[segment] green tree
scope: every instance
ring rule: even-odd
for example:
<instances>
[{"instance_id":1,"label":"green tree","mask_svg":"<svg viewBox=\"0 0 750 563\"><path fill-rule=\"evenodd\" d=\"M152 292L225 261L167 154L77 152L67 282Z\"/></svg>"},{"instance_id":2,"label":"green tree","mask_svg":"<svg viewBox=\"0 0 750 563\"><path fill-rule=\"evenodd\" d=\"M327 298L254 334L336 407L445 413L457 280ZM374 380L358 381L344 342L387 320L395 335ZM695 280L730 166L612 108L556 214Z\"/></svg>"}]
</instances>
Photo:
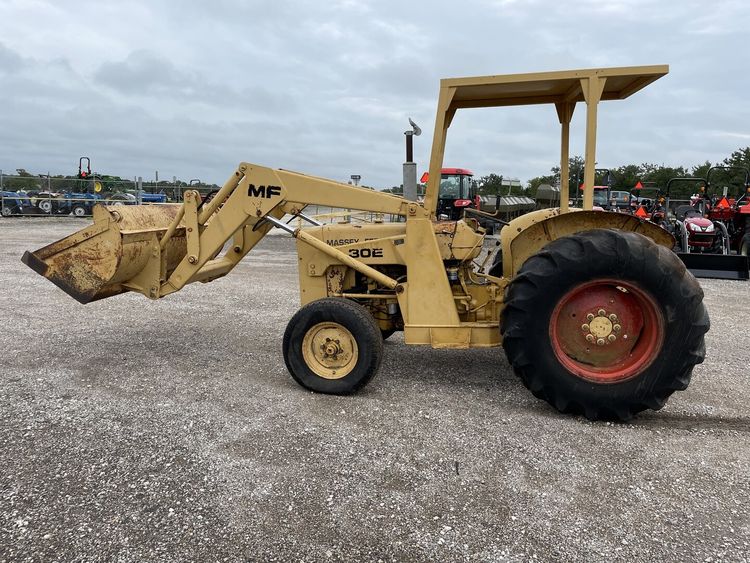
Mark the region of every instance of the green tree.
<instances>
[{"instance_id":1,"label":"green tree","mask_svg":"<svg viewBox=\"0 0 750 563\"><path fill-rule=\"evenodd\" d=\"M693 166L691 171L691 175L696 177L705 178L708 172L712 165L710 161L706 160L703 164Z\"/></svg>"},{"instance_id":2,"label":"green tree","mask_svg":"<svg viewBox=\"0 0 750 563\"><path fill-rule=\"evenodd\" d=\"M735 151L728 157L723 160L721 166L733 167L733 170L716 170L712 171L709 180L711 187L709 188L712 193L722 193L723 187L727 186L729 195L738 195L750 188L750 147L745 147Z\"/></svg>"},{"instance_id":3,"label":"green tree","mask_svg":"<svg viewBox=\"0 0 750 563\"><path fill-rule=\"evenodd\" d=\"M477 181L480 195L497 195L501 193L502 185L502 176L494 173L480 177Z\"/></svg>"},{"instance_id":4,"label":"green tree","mask_svg":"<svg viewBox=\"0 0 750 563\"><path fill-rule=\"evenodd\" d=\"M17 177L4 177L3 182L3 186L4 190L14 191L23 190L29 191L34 190L40 190L43 184L43 179L33 175L22 168L16 169Z\"/></svg>"},{"instance_id":5,"label":"green tree","mask_svg":"<svg viewBox=\"0 0 750 563\"><path fill-rule=\"evenodd\" d=\"M570 194L573 198L578 191L578 187L582 181L583 175L584 161L581 156L576 155L569 159L569 186ZM550 170L553 174L535 177L529 180L524 191L530 197L535 197L538 188L541 184L558 185L561 170L559 165L555 165Z\"/></svg>"},{"instance_id":6,"label":"green tree","mask_svg":"<svg viewBox=\"0 0 750 563\"><path fill-rule=\"evenodd\" d=\"M612 169L613 180L612 183L612 188L616 190L630 191L636 185L638 181L644 181L644 171L641 166L633 164L628 164Z\"/></svg>"},{"instance_id":7,"label":"green tree","mask_svg":"<svg viewBox=\"0 0 750 563\"><path fill-rule=\"evenodd\" d=\"M742 167L750 169L750 147L744 147L746 148L741 148L733 152L729 157L724 159L723 164L727 166L733 166Z\"/></svg>"},{"instance_id":8,"label":"green tree","mask_svg":"<svg viewBox=\"0 0 750 563\"><path fill-rule=\"evenodd\" d=\"M656 186L662 189L665 189L667 182L672 178L688 176L688 172L683 166L675 167L669 167L648 163L641 164L642 174L641 181L646 182L651 182Z\"/></svg>"}]
</instances>

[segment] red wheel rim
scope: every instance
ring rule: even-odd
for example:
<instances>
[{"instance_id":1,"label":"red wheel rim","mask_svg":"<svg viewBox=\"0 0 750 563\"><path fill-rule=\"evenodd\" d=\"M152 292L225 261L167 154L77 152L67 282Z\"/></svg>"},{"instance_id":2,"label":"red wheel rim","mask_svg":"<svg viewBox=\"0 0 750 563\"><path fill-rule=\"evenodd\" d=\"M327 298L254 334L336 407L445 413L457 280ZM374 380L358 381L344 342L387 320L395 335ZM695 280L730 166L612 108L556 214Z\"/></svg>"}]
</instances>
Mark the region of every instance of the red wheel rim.
<instances>
[{"instance_id":1,"label":"red wheel rim","mask_svg":"<svg viewBox=\"0 0 750 563\"><path fill-rule=\"evenodd\" d=\"M630 379L641 373L654 361L664 341L664 321L662 312L653 298L644 290L632 283L620 280L602 279L578 285L563 296L551 314L549 334L553 350L558 360L575 376L597 383L615 383Z\"/></svg>"}]
</instances>

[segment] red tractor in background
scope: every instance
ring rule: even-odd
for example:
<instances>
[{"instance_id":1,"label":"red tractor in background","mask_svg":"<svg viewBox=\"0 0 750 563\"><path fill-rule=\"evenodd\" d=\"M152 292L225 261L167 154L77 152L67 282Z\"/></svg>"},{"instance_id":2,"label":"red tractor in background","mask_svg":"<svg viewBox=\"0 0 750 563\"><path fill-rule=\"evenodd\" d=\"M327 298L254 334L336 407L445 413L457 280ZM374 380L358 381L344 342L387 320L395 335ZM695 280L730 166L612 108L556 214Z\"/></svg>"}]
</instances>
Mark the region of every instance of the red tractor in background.
<instances>
[{"instance_id":1,"label":"red tractor in background","mask_svg":"<svg viewBox=\"0 0 750 563\"><path fill-rule=\"evenodd\" d=\"M527 197L511 195L510 188L507 195L496 194L488 195L480 195L477 183L473 178L473 172L464 168L442 168L438 196L437 219L455 221L470 216L490 235L495 234L514 217L534 209L535 201ZM421 182L426 183L430 176L426 171L421 178Z\"/></svg>"},{"instance_id":2,"label":"red tractor in background","mask_svg":"<svg viewBox=\"0 0 750 563\"><path fill-rule=\"evenodd\" d=\"M616 182L612 170L601 168L595 168L595 180L593 200L594 209L601 210L626 211L625 206L627 202L627 192L619 191L613 191L612 189ZM576 207L582 206L582 197L584 186L580 177L580 169L576 176L576 183L579 189L578 195L570 203Z\"/></svg>"},{"instance_id":3,"label":"red tractor in background","mask_svg":"<svg viewBox=\"0 0 750 563\"><path fill-rule=\"evenodd\" d=\"M476 183L473 179L473 172L464 168L442 168L438 198L437 217L443 216L448 220L455 221L461 218L465 209L470 208L479 209L478 192ZM426 182L429 176L426 172L422 177L422 182Z\"/></svg>"},{"instance_id":4,"label":"red tractor in background","mask_svg":"<svg viewBox=\"0 0 750 563\"><path fill-rule=\"evenodd\" d=\"M727 232L729 250L747 257L750 251L750 170L744 167L732 166L716 166L709 168L704 196L706 201L707 217L711 220L722 224ZM731 194L727 185L720 194L711 181L716 171L740 173L742 179L738 188Z\"/></svg>"},{"instance_id":5,"label":"red tractor in background","mask_svg":"<svg viewBox=\"0 0 750 563\"><path fill-rule=\"evenodd\" d=\"M707 188L708 183L707 179L696 177L679 177L668 180L666 190L666 205L669 210L670 192L673 184L680 181L699 184L698 193L690 198L690 204L679 205L674 212L674 217L667 223L667 229L671 231L677 240L675 251L695 277L743 280L748 280L750 276L747 257L730 253L733 239L725 222L719 218L724 211L715 211L712 216L712 209L718 207L723 210L725 204L721 199L713 204ZM727 198L726 206L736 205L736 200L732 205Z\"/></svg>"},{"instance_id":6,"label":"red tractor in background","mask_svg":"<svg viewBox=\"0 0 750 563\"><path fill-rule=\"evenodd\" d=\"M666 194L659 188L654 185L645 185L639 181L629 193L628 207L631 213L643 219L646 219L666 229L671 231L669 224L667 213Z\"/></svg>"},{"instance_id":7,"label":"red tractor in background","mask_svg":"<svg viewBox=\"0 0 750 563\"><path fill-rule=\"evenodd\" d=\"M666 187L666 198L668 206L670 200L672 185L678 182L691 182L699 185L697 193L690 198L690 203L677 206L674 212L674 218L670 226L677 242L676 251L684 253L699 253L728 254L728 237L725 226L713 221L707 217L707 204L705 193L707 182L705 178L695 177L676 177L669 180Z\"/></svg>"}]
</instances>

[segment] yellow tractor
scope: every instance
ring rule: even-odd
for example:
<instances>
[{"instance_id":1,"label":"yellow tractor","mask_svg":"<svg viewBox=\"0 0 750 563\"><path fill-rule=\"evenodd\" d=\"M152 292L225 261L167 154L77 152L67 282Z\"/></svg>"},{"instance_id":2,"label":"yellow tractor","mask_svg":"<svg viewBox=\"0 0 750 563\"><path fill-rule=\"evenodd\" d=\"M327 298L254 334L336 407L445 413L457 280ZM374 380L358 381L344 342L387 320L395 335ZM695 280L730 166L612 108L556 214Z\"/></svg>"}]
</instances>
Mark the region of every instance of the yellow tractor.
<instances>
[{"instance_id":1,"label":"yellow tractor","mask_svg":"<svg viewBox=\"0 0 750 563\"><path fill-rule=\"evenodd\" d=\"M424 203L294 172L241 163L211 202L203 203L197 192L186 192L182 205L95 207L92 225L23 257L23 261L83 304L133 290L153 299L165 297L196 281L209 282L227 274L275 226L297 238L301 308L290 321L283 338L283 356L293 378L304 387L321 393L350 394L365 386L378 371L383 352L383 339L401 330L406 344L455 349L503 346L512 367L531 392L563 412L580 413L591 419L628 419L641 410L661 408L672 393L687 387L694 365L704 360L704 333L710 328L700 286L672 251L673 237L658 226L630 215L592 210L598 102L624 99L667 73L667 65L442 79ZM457 109L553 103L561 126L561 208L535 211L512 221L500 230L502 258L485 274L489 253L480 263L486 232L470 214L457 221L436 221L436 208L447 132ZM568 208L569 124L578 102L587 104L583 210ZM320 224L303 213L310 204L400 216L402 222L362 224ZM293 228L283 219L291 216L312 224L308 229Z\"/></svg>"}]
</instances>

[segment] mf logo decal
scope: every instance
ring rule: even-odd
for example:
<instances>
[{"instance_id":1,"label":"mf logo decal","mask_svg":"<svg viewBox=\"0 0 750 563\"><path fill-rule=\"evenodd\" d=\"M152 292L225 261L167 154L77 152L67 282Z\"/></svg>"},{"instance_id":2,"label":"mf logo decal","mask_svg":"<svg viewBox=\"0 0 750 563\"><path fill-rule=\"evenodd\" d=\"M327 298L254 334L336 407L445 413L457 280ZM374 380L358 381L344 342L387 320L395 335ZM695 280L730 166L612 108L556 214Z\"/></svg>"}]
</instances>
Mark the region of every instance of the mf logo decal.
<instances>
[{"instance_id":1,"label":"mf logo decal","mask_svg":"<svg viewBox=\"0 0 750 563\"><path fill-rule=\"evenodd\" d=\"M269 198L280 195L281 191L281 187L277 186L257 186L257 187L253 184L249 184L248 189L248 197L254 197Z\"/></svg>"}]
</instances>

